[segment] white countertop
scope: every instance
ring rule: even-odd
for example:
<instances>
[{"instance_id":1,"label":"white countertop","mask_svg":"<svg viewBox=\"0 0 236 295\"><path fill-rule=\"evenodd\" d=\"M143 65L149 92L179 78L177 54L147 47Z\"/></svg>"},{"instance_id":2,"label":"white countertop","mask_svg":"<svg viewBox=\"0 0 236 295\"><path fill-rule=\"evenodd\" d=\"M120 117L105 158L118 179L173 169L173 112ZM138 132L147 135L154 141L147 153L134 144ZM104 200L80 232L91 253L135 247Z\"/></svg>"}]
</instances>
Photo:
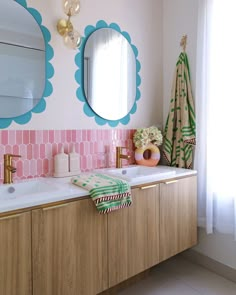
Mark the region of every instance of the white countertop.
<instances>
[{"instance_id":1,"label":"white countertop","mask_svg":"<svg viewBox=\"0 0 236 295\"><path fill-rule=\"evenodd\" d=\"M42 205L77 198L88 196L89 192L71 183L71 177L67 177L63 178L45 178L33 179L8 185L0 185L0 214L21 209L36 207ZM178 178L195 175L198 173L194 170L162 166L171 171L175 171L175 174L171 175L149 177L149 179L144 181L140 180L136 180L128 181L131 187L144 184L165 180L165 181L173 179ZM28 182L32 183L32 188L30 189L34 192L30 194L29 192L17 195L18 185ZM12 193L8 193L10 187L10 190L16 190ZM96 170L92 171L96 173ZM47 186L49 189L47 192ZM36 188L34 191L34 187Z\"/></svg>"}]
</instances>

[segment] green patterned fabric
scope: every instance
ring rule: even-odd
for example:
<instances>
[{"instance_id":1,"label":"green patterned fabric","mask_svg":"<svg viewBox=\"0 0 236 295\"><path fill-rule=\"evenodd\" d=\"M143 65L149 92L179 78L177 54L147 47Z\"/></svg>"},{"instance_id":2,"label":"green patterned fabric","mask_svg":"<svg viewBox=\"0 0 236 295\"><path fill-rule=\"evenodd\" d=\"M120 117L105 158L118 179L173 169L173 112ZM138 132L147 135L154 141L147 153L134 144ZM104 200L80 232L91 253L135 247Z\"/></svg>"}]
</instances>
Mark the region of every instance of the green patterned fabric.
<instances>
[{"instance_id":1,"label":"green patterned fabric","mask_svg":"<svg viewBox=\"0 0 236 295\"><path fill-rule=\"evenodd\" d=\"M97 173L82 173L72 178L71 181L74 184L89 191L91 197L100 213L106 213L125 207L130 206L132 202L130 185L125 181L118 178L108 176L108 175Z\"/></svg>"},{"instance_id":2,"label":"green patterned fabric","mask_svg":"<svg viewBox=\"0 0 236 295\"><path fill-rule=\"evenodd\" d=\"M193 146L196 144L195 117L194 105L191 87L188 59L186 53L182 52L179 57L177 62L172 89L170 107L164 132L163 149L163 154L169 165L172 166L184 168L192 168L193 158Z\"/></svg>"}]
</instances>

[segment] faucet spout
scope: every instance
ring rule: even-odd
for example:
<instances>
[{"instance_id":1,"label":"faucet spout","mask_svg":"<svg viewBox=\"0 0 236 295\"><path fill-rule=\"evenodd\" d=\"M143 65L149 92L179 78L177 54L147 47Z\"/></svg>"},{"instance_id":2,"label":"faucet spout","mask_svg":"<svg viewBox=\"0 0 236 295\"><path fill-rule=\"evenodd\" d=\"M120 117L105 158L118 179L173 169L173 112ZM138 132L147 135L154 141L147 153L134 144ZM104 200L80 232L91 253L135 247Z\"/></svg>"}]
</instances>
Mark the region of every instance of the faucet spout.
<instances>
[{"instance_id":1,"label":"faucet spout","mask_svg":"<svg viewBox=\"0 0 236 295\"><path fill-rule=\"evenodd\" d=\"M122 154L122 149L126 148L124 147L116 147L116 168L122 168L122 159L128 159L126 160L130 159L130 155L126 155Z\"/></svg>"},{"instance_id":2,"label":"faucet spout","mask_svg":"<svg viewBox=\"0 0 236 295\"><path fill-rule=\"evenodd\" d=\"M12 158L18 157L22 157L20 155L6 154L4 156L4 179L3 183L5 184L9 184L13 182L12 175L12 174L16 172L17 169L12 165Z\"/></svg>"}]
</instances>

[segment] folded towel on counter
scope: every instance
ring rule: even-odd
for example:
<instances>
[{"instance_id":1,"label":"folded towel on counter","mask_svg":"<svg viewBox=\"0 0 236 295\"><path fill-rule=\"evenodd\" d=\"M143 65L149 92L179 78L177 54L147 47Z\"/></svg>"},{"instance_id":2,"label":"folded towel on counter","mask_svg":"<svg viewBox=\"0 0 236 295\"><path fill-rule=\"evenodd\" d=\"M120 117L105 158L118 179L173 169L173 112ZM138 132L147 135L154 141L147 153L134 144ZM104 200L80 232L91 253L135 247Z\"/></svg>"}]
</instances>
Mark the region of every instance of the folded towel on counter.
<instances>
[{"instance_id":1,"label":"folded towel on counter","mask_svg":"<svg viewBox=\"0 0 236 295\"><path fill-rule=\"evenodd\" d=\"M82 173L72 178L71 181L74 184L89 191L90 195L94 202L97 208L100 213L106 213L122 208L130 206L132 202L130 186L127 181L121 180L121 179L98 173Z\"/></svg>"}]
</instances>

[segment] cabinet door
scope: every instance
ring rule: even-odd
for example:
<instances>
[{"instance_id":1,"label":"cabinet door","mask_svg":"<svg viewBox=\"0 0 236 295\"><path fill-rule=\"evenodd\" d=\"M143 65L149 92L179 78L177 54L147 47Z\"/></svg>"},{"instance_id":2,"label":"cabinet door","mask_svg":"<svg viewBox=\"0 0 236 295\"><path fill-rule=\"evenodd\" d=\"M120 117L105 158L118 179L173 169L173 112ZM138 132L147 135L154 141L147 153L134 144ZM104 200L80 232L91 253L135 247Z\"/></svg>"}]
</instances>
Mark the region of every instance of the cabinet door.
<instances>
[{"instance_id":1,"label":"cabinet door","mask_svg":"<svg viewBox=\"0 0 236 295\"><path fill-rule=\"evenodd\" d=\"M175 181L166 182L161 184L160 191L160 259L162 261L193 246L197 243L197 193L196 176L186 178Z\"/></svg>"},{"instance_id":2,"label":"cabinet door","mask_svg":"<svg viewBox=\"0 0 236 295\"><path fill-rule=\"evenodd\" d=\"M179 183L179 208L178 229L178 248L179 252L183 251L197 244L197 176L189 178L182 179Z\"/></svg>"},{"instance_id":3,"label":"cabinet door","mask_svg":"<svg viewBox=\"0 0 236 295\"><path fill-rule=\"evenodd\" d=\"M33 241L33 287L34 295L76 295L94 295L108 288L107 271L107 221L105 216L98 213L91 199L87 199L79 201L44 209L36 210L32 211Z\"/></svg>"},{"instance_id":4,"label":"cabinet door","mask_svg":"<svg viewBox=\"0 0 236 295\"><path fill-rule=\"evenodd\" d=\"M9 295L32 295L32 288L31 280L32 282L31 271L31 213L29 212L27 213L23 213L18 215L14 215L7 217L0 218L0 294Z\"/></svg>"},{"instance_id":5,"label":"cabinet door","mask_svg":"<svg viewBox=\"0 0 236 295\"><path fill-rule=\"evenodd\" d=\"M159 186L157 185L154 187L138 188L132 190L132 196L133 202L131 207L122 209L111 213L108 216L108 242L109 264L109 287L113 286L151 267L159 262L159 218L158 214L159 210Z\"/></svg>"}]
</instances>

